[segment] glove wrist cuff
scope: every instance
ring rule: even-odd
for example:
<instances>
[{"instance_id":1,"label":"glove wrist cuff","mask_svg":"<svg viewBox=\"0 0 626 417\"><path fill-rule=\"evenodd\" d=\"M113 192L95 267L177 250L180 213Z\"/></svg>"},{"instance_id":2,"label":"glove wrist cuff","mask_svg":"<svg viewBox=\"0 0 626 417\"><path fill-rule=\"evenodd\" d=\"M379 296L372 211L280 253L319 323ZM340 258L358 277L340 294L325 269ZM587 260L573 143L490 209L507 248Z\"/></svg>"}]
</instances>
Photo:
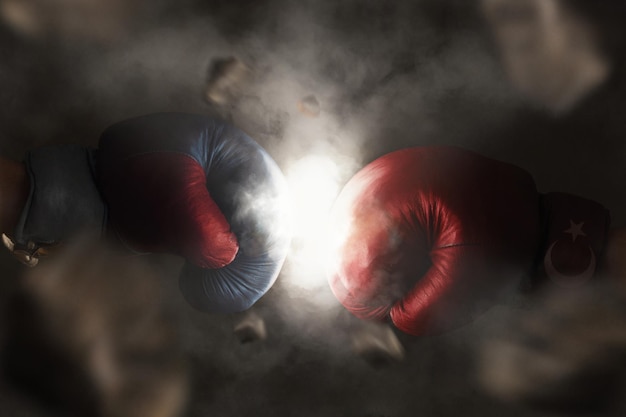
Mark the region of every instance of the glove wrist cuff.
<instances>
[{"instance_id":1,"label":"glove wrist cuff","mask_svg":"<svg viewBox=\"0 0 626 417\"><path fill-rule=\"evenodd\" d=\"M77 233L88 231L103 234L106 226L107 210L95 182L95 150L75 145L60 145L38 148L28 153L25 162L31 185L28 197L14 232L15 244L21 247L53 245Z\"/></svg>"}]
</instances>

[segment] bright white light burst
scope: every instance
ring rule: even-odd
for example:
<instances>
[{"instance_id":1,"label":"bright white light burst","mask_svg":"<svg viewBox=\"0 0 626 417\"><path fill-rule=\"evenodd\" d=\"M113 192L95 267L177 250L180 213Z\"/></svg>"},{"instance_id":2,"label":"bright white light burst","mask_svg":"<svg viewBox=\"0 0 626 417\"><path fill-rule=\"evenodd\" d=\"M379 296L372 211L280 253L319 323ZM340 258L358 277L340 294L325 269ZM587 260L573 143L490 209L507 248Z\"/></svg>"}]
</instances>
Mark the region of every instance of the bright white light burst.
<instances>
[{"instance_id":1,"label":"bright white light burst","mask_svg":"<svg viewBox=\"0 0 626 417\"><path fill-rule=\"evenodd\" d=\"M290 255L292 282L304 288L312 288L325 283L325 268L328 257L327 252L329 248L327 233L329 211L339 191L339 169L336 163L328 157L318 156L308 156L297 161L287 169L286 175L289 187L292 208L294 233L292 253Z\"/></svg>"}]
</instances>

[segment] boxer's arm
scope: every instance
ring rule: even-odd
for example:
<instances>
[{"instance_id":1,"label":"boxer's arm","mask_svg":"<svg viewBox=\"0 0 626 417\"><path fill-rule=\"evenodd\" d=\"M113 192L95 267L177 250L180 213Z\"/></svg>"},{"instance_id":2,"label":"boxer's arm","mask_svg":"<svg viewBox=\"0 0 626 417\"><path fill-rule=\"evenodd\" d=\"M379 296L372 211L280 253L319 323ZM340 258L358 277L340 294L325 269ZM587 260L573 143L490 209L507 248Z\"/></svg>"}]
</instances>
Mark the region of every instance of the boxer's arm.
<instances>
[{"instance_id":1,"label":"boxer's arm","mask_svg":"<svg viewBox=\"0 0 626 417\"><path fill-rule=\"evenodd\" d=\"M28 197L29 191L29 181L24 164L4 157L0 157L0 232L11 234L13 231L19 219L22 210Z\"/></svg>"}]
</instances>

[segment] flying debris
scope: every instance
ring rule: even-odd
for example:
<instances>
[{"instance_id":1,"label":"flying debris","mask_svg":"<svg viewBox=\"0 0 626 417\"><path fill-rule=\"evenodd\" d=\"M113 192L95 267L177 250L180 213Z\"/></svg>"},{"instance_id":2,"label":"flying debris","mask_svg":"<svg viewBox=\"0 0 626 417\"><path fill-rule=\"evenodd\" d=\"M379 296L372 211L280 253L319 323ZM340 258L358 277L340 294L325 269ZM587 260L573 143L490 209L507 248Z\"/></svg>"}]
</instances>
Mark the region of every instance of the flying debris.
<instances>
[{"instance_id":1,"label":"flying debris","mask_svg":"<svg viewBox=\"0 0 626 417\"><path fill-rule=\"evenodd\" d=\"M234 326L234 332L236 336L241 343L247 343L257 341L264 341L267 337L267 332L265 322L265 320L252 309L245 312L243 316Z\"/></svg>"},{"instance_id":2,"label":"flying debris","mask_svg":"<svg viewBox=\"0 0 626 417\"><path fill-rule=\"evenodd\" d=\"M586 16L576 12L567 2L558 0L482 0L483 12L493 32L506 70L513 85L530 100L556 113L566 112L607 79L611 68L610 62L601 50L596 29Z\"/></svg>"},{"instance_id":3,"label":"flying debris","mask_svg":"<svg viewBox=\"0 0 626 417\"><path fill-rule=\"evenodd\" d=\"M623 415L626 408L623 398L624 365L626 358L626 307L623 296L613 289L587 287L588 291L557 291L549 292L525 309L514 312L497 327L496 334L482 342L479 352L478 378L486 392L499 399L517 406L522 405L536 410L570 414Z\"/></svg>"},{"instance_id":4,"label":"flying debris","mask_svg":"<svg viewBox=\"0 0 626 417\"><path fill-rule=\"evenodd\" d=\"M405 356L405 352L404 348L392 329L389 325L380 323L361 321L353 329L351 333L352 348L354 352L360 356L374 367L388 366L403 360Z\"/></svg>"},{"instance_id":5,"label":"flying debris","mask_svg":"<svg viewBox=\"0 0 626 417\"><path fill-rule=\"evenodd\" d=\"M20 281L20 291L11 301L7 311L7 337L2 350L3 369L8 381L28 395L64 414L109 417L177 417L185 406L188 393L188 379L175 322L160 293L159 278L154 268L141 259L127 257L93 239L78 239L40 262L36 268L28 269Z\"/></svg>"},{"instance_id":6,"label":"flying debris","mask_svg":"<svg viewBox=\"0 0 626 417\"><path fill-rule=\"evenodd\" d=\"M45 39L51 37L72 40L87 40L99 42L107 42L119 40L129 33L136 17L147 2L143 0L0 0L0 19L20 34L32 38Z\"/></svg>"},{"instance_id":7,"label":"flying debris","mask_svg":"<svg viewBox=\"0 0 626 417\"><path fill-rule=\"evenodd\" d=\"M314 95L308 95L298 101L297 106L299 111L303 114L309 117L313 117L314 118L320 116L320 103Z\"/></svg>"},{"instance_id":8,"label":"flying debris","mask_svg":"<svg viewBox=\"0 0 626 417\"><path fill-rule=\"evenodd\" d=\"M256 94L254 82L256 78L255 73L251 67L235 57L214 59L209 69L207 85L205 91L205 99L223 118L227 119L252 136L257 137L269 136L275 138L282 138L289 116L286 112L281 112L270 106Z\"/></svg>"},{"instance_id":9,"label":"flying debris","mask_svg":"<svg viewBox=\"0 0 626 417\"><path fill-rule=\"evenodd\" d=\"M212 61L208 74L208 80L205 92L205 99L211 104L218 106L229 106L239 99L251 82L253 78L253 72L251 68L240 60L234 57L219 58Z\"/></svg>"}]
</instances>

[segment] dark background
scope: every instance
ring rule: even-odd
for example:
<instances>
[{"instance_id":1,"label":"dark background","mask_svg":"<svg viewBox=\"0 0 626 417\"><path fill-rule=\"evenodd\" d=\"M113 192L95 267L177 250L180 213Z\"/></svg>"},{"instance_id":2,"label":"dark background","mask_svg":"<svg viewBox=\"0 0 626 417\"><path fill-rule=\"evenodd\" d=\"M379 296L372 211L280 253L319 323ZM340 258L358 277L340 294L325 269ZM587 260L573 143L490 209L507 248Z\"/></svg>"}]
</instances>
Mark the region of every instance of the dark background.
<instances>
[{"instance_id":1,"label":"dark background","mask_svg":"<svg viewBox=\"0 0 626 417\"><path fill-rule=\"evenodd\" d=\"M608 80L565 112L555 113L521 95L509 81L491 32L477 2L462 0L343 1L321 0L179 0L138 3L119 25L95 35L84 28L73 31L61 25L38 36L27 36L6 23L0 25L0 154L19 159L32 147L55 143L77 143L96 146L100 132L113 121L160 110L218 114L202 97L212 60L236 55L260 73L247 106L232 109L231 117L269 150L282 168L307 154L333 154L345 162L342 180L365 163L386 152L411 145L456 144L523 167L534 175L539 191L566 191L600 201L611 210L614 226L626 226L626 158L624 134L626 130L620 24L622 3L614 0L593 8L589 2L570 2L597 28L602 48L614 68ZM351 352L342 314L324 285L306 291L289 284L278 284L258 305L268 324L268 340L241 345L231 331L235 318L200 314L186 305L177 291L175 259L162 258L153 260L164 268L163 282L177 316L184 350L192 368L193 382L187 416L351 416L359 417L544 415L503 404L485 395L475 381L474 352L478 341L488 333L506 307L496 307L476 323L446 335L416 339L399 335L407 350L404 362L376 369ZM1 415L46 415L45 408L13 391L10 383L3 384ZM0 256L6 298L22 271L7 253ZM297 99L315 93L322 110L320 117L311 120L296 112ZM285 282L297 280L298 270L291 268L278 279ZM270 125L279 123L278 134Z\"/></svg>"}]
</instances>

